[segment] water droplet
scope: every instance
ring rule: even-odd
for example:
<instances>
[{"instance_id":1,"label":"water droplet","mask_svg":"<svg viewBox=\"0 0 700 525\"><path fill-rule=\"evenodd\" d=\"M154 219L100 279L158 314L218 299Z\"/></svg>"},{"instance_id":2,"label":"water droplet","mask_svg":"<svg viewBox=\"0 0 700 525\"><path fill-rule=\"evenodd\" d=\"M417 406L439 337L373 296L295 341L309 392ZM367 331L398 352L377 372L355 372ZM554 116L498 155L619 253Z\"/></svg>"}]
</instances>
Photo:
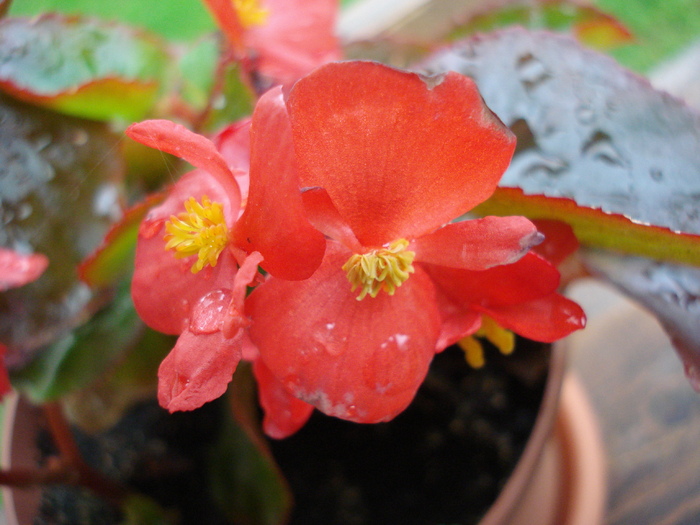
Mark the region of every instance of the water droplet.
<instances>
[{"instance_id":1,"label":"water droplet","mask_svg":"<svg viewBox=\"0 0 700 525\"><path fill-rule=\"evenodd\" d=\"M652 180L659 182L663 179L663 174L661 170L657 168L652 168L649 173Z\"/></svg>"},{"instance_id":2,"label":"water droplet","mask_svg":"<svg viewBox=\"0 0 700 525\"><path fill-rule=\"evenodd\" d=\"M550 73L541 61L534 57L531 53L527 53L518 59L516 66L520 79L526 90L533 90L551 77Z\"/></svg>"},{"instance_id":3,"label":"water droplet","mask_svg":"<svg viewBox=\"0 0 700 525\"><path fill-rule=\"evenodd\" d=\"M614 145L610 136L602 131L596 131L582 147L582 153L610 165L615 166L625 167L627 162Z\"/></svg>"},{"instance_id":4,"label":"water droplet","mask_svg":"<svg viewBox=\"0 0 700 525\"><path fill-rule=\"evenodd\" d=\"M684 361L684 368L685 374L691 386L696 392L700 392L700 369L697 365Z\"/></svg>"},{"instance_id":5,"label":"water droplet","mask_svg":"<svg viewBox=\"0 0 700 525\"><path fill-rule=\"evenodd\" d=\"M556 177L562 174L568 167L568 163L562 159L551 157L541 156L531 165L525 170L524 175L527 177Z\"/></svg>"},{"instance_id":6,"label":"water droplet","mask_svg":"<svg viewBox=\"0 0 700 525\"><path fill-rule=\"evenodd\" d=\"M580 124L585 125L591 124L595 119L595 112L590 106L586 104L581 104L576 110L575 114Z\"/></svg>"}]
</instances>

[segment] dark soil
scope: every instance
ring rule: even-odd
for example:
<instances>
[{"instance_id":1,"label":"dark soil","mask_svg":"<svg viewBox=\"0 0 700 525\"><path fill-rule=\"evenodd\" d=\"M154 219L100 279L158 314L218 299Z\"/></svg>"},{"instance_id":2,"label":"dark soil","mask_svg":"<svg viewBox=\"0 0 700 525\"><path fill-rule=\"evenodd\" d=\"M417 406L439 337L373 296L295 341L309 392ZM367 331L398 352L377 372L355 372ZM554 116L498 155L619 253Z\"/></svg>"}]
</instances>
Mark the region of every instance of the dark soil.
<instances>
[{"instance_id":1,"label":"dark soil","mask_svg":"<svg viewBox=\"0 0 700 525\"><path fill-rule=\"evenodd\" d=\"M532 428L543 391L549 354L547 346L521 340L514 356L505 358L490 348L485 369L473 370L466 365L462 352L451 348L436 357L428 377L410 408L389 424L364 425L346 422L315 413L307 425L293 437L271 443L272 450L293 490L295 502L291 525L404 525L471 524L478 521L495 499L521 453ZM154 403L143 403L127 414L118 426L97 438L78 433L79 444L88 461L112 479L122 481L158 500L165 508L176 509L183 525L215 525L228 523L210 497L203 458L216 438L221 407L216 401L194 412L169 415ZM119 524L124 517L86 490L58 486L44 489L36 525L63 524ZM50 440L44 439L42 446L46 455L53 453Z\"/></svg>"},{"instance_id":2,"label":"dark soil","mask_svg":"<svg viewBox=\"0 0 700 525\"><path fill-rule=\"evenodd\" d=\"M461 350L450 349L436 356L428 377L411 406L391 423L371 425L354 424L315 413L307 425L292 437L272 443L273 452L289 481L295 496L295 508L291 521L292 525L404 525L475 524L494 501L520 455L532 428L543 392L548 351L543 345L520 341L516 355L505 358L494 351L488 353L486 366L479 371L468 368Z\"/></svg>"}]
</instances>

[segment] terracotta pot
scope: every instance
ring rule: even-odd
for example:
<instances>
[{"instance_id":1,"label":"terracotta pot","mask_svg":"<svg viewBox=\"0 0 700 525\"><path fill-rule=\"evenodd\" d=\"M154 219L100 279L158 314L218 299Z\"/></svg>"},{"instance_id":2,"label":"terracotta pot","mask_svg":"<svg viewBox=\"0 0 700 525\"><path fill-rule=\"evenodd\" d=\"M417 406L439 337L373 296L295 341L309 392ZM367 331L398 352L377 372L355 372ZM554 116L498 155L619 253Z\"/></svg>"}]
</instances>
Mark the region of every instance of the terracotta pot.
<instances>
[{"instance_id":1,"label":"terracotta pot","mask_svg":"<svg viewBox=\"0 0 700 525\"><path fill-rule=\"evenodd\" d=\"M496 501L479 525L595 525L601 523L605 503L604 455L596 422L583 390L575 377L566 373L565 350L561 344L553 348L549 372L541 407L529 440L513 472ZM2 454L2 466L29 467L38 459L35 435L41 425L41 414L25 401L14 398L9 401L5 417ZM8 525L31 523L38 507L40 495L39 489L4 490L3 497Z\"/></svg>"}]
</instances>

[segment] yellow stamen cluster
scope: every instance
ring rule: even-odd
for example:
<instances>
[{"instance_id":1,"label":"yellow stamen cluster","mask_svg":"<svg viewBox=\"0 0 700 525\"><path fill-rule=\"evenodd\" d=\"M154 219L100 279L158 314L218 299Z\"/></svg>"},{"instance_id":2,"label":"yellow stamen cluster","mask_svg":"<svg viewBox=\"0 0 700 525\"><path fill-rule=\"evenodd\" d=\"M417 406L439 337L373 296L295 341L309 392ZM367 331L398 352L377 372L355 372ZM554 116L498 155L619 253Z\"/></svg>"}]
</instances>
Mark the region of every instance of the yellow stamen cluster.
<instances>
[{"instance_id":1,"label":"yellow stamen cluster","mask_svg":"<svg viewBox=\"0 0 700 525\"><path fill-rule=\"evenodd\" d=\"M464 350L467 363L474 368L479 368L483 367L485 363L484 352L482 344L477 338L482 338L490 341L503 355L509 355L514 350L515 342L515 337L512 331L503 328L495 321L491 318L486 316L482 316L482 324L475 334L466 337L459 341L459 346Z\"/></svg>"},{"instance_id":2,"label":"yellow stamen cluster","mask_svg":"<svg viewBox=\"0 0 700 525\"><path fill-rule=\"evenodd\" d=\"M368 294L372 297L376 297L379 292L383 290L390 295L394 294L397 288L408 279L409 275L415 271L412 264L415 257L415 252L406 250L409 243L406 239L398 239L385 247L362 254L353 254L341 268L347 273L347 277L352 286L352 292L360 287L361 291L356 300L361 300Z\"/></svg>"},{"instance_id":3,"label":"yellow stamen cluster","mask_svg":"<svg viewBox=\"0 0 700 525\"><path fill-rule=\"evenodd\" d=\"M215 268L219 256L228 243L228 231L225 221L222 204L215 202L211 202L205 194L200 205L192 196L184 203L186 211L176 216L172 216L165 226L167 232L164 238L166 242L165 250L174 249L176 257L181 258L197 255L197 260L191 268L192 274L201 271L207 264Z\"/></svg>"},{"instance_id":4,"label":"yellow stamen cluster","mask_svg":"<svg viewBox=\"0 0 700 525\"><path fill-rule=\"evenodd\" d=\"M234 7L235 8L241 23L244 29L265 24L269 14L269 10L261 6L259 0L232 0Z\"/></svg>"}]
</instances>

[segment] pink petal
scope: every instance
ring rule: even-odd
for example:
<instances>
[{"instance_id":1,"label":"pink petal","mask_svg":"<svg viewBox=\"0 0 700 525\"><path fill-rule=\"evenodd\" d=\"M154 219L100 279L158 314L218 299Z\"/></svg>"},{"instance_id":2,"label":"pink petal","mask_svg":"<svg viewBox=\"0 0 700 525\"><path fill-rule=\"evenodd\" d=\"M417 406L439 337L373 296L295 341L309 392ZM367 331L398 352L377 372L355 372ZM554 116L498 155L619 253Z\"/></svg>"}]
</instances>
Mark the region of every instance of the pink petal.
<instances>
[{"instance_id":1,"label":"pink petal","mask_svg":"<svg viewBox=\"0 0 700 525\"><path fill-rule=\"evenodd\" d=\"M248 46L253 49L258 57L257 65L261 73L281 84L288 84L300 78L322 64L342 58L335 34L336 19L338 10L338 0L265 0L261 3L269 12L268 20L263 24L249 28L246 33L246 41Z\"/></svg>"},{"instance_id":2,"label":"pink petal","mask_svg":"<svg viewBox=\"0 0 700 525\"><path fill-rule=\"evenodd\" d=\"M352 253L337 243L329 241L324 262L312 277L304 281L293 282L272 278L256 288L249 297L247 306L253 320L250 333L263 361L288 391L327 414L349 420L369 423L389 420L405 409L412 399L425 376L434 353L440 330L440 319L432 283L420 268L391 296L382 292L376 297L358 301L341 267Z\"/></svg>"},{"instance_id":3,"label":"pink petal","mask_svg":"<svg viewBox=\"0 0 700 525\"><path fill-rule=\"evenodd\" d=\"M23 286L38 279L46 269L49 263L48 259L45 255L37 253L31 254L24 254L5 248L0 248L0 291L6 291L6 290Z\"/></svg>"},{"instance_id":4,"label":"pink petal","mask_svg":"<svg viewBox=\"0 0 700 525\"><path fill-rule=\"evenodd\" d=\"M313 411L313 406L298 399L291 395L267 368L261 360L257 359L253 364L253 371L258 384L258 392L260 404L264 411L263 430L270 437L276 439L283 439L295 433L307 422Z\"/></svg>"},{"instance_id":5,"label":"pink petal","mask_svg":"<svg viewBox=\"0 0 700 525\"><path fill-rule=\"evenodd\" d=\"M195 256L183 259L176 258L172 250L165 250L165 222L170 216L185 211L184 202L191 196L199 200L206 194L212 201L223 202L225 216L230 217L230 207L227 200L228 196L214 178L206 172L196 170L185 175L174 185L163 203L152 210L140 226L135 259L135 269L132 281L132 297L137 311L146 324L158 331L173 334L180 334L190 316L191 307L203 296L216 288L230 288L236 274L236 261L228 249L222 252L215 268L207 267L195 275L190 270Z\"/></svg>"},{"instance_id":6,"label":"pink petal","mask_svg":"<svg viewBox=\"0 0 700 525\"><path fill-rule=\"evenodd\" d=\"M217 179L219 183L229 195L228 200L231 207L237 215L241 200L240 191L237 184L224 159L210 140L187 129L179 124L166 120L149 120L133 124L127 128L126 133L129 137L145 145L176 156L185 160L194 166L208 172Z\"/></svg>"},{"instance_id":7,"label":"pink petal","mask_svg":"<svg viewBox=\"0 0 700 525\"><path fill-rule=\"evenodd\" d=\"M248 252L258 251L265 258L261 266L271 274L284 279L296 280L308 278L321 262L325 248L324 236L308 222L302 201L295 166L290 126L280 86L267 92L257 103L251 129L251 164L250 191L246 207L233 232L234 243Z\"/></svg>"},{"instance_id":8,"label":"pink petal","mask_svg":"<svg viewBox=\"0 0 700 525\"><path fill-rule=\"evenodd\" d=\"M186 329L179 338L175 346L161 364L158 373L158 397L160 405L171 412L193 410L223 395L241 358L240 340L236 339L225 339L220 331L209 334L196 335Z\"/></svg>"},{"instance_id":9,"label":"pink petal","mask_svg":"<svg viewBox=\"0 0 700 525\"><path fill-rule=\"evenodd\" d=\"M469 210L490 196L508 165L515 146L515 137L485 106L473 81L454 72L439 77L427 78L371 62L340 62L325 65L298 81L291 90L288 103L302 186L325 188L338 211L364 246L380 246L399 238L416 238L433 231Z\"/></svg>"},{"instance_id":10,"label":"pink petal","mask_svg":"<svg viewBox=\"0 0 700 525\"><path fill-rule=\"evenodd\" d=\"M498 265L512 263L522 257L532 245L542 240L534 224L524 217L488 217L449 224L432 233L422 236L411 243L409 249L416 251L416 261L425 262L438 265L469 270L483 270Z\"/></svg>"},{"instance_id":11,"label":"pink petal","mask_svg":"<svg viewBox=\"0 0 700 525\"><path fill-rule=\"evenodd\" d=\"M247 118L226 127L212 137L212 141L217 149L225 160L229 169L234 176L237 182L241 193L241 197L243 201L247 200L249 184L250 154L250 131L251 119Z\"/></svg>"}]
</instances>

